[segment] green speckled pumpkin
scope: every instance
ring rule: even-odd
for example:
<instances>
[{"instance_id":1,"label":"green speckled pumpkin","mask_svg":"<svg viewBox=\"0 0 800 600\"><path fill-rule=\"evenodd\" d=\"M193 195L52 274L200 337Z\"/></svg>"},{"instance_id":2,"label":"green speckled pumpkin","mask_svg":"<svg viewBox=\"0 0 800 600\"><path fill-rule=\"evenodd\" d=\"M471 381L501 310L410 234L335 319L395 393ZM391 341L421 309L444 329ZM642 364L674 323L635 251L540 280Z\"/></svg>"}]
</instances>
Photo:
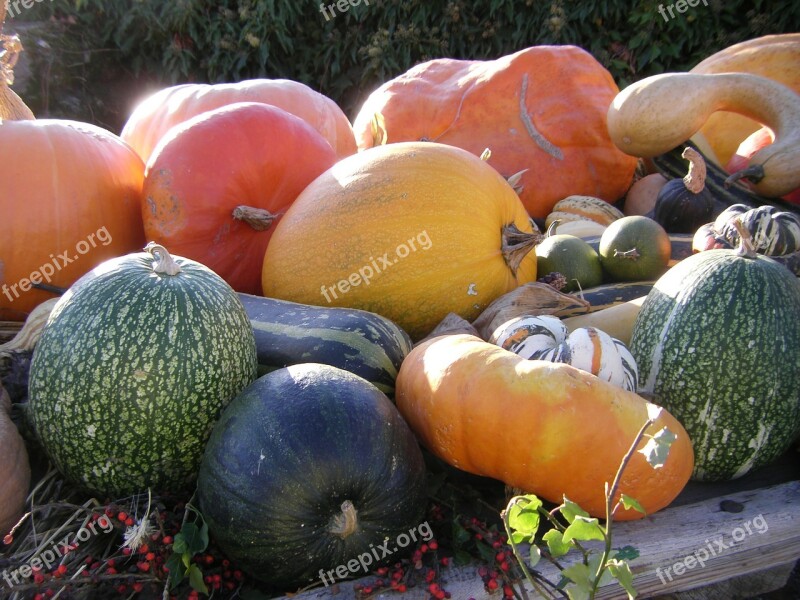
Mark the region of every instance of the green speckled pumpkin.
<instances>
[{"instance_id":1,"label":"green speckled pumpkin","mask_svg":"<svg viewBox=\"0 0 800 600\"><path fill-rule=\"evenodd\" d=\"M163 247L151 245L143 252L106 261L76 282L55 306L36 349L31 367L29 417L42 445L56 467L69 479L95 494L119 497L140 492L186 489L194 481L205 443L222 409L256 377L256 354L253 334L243 306L234 292L218 275L195 261L171 256Z\"/></svg>"}]
</instances>

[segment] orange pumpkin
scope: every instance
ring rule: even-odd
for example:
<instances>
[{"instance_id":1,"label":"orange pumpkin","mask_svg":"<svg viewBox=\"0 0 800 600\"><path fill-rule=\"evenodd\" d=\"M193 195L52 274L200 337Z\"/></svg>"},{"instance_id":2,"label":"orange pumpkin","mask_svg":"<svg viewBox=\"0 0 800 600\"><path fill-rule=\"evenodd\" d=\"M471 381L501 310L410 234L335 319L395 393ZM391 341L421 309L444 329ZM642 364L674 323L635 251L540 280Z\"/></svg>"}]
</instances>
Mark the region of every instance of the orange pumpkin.
<instances>
[{"instance_id":1,"label":"orange pumpkin","mask_svg":"<svg viewBox=\"0 0 800 600\"><path fill-rule=\"evenodd\" d=\"M142 211L147 238L168 247L176 254L201 262L221 276L238 292L260 294L263 257L276 222L308 184L337 161L334 151L322 136L303 120L279 108L259 103L235 103L197 116L177 126L167 134L156 148L147 167L144 186Z\"/></svg>"},{"instance_id":2,"label":"orange pumpkin","mask_svg":"<svg viewBox=\"0 0 800 600\"><path fill-rule=\"evenodd\" d=\"M22 515L29 490L31 475L28 454L24 441L10 417L11 400L0 381L0 480L2 484L0 488L0 538L8 533Z\"/></svg>"},{"instance_id":3,"label":"orange pumpkin","mask_svg":"<svg viewBox=\"0 0 800 600\"><path fill-rule=\"evenodd\" d=\"M310 184L300 195L276 227L263 260L263 295L308 304L359 308L389 317L416 339L426 336L451 311L471 321L493 300L523 283L536 280L536 258L531 249L542 236L533 234L527 213L511 187L492 167L464 150L436 143L412 142L375 147L340 161Z\"/></svg>"},{"instance_id":4,"label":"orange pumpkin","mask_svg":"<svg viewBox=\"0 0 800 600\"><path fill-rule=\"evenodd\" d=\"M38 304L53 297L52 293L31 287L32 284L44 284L64 288L68 287L81 276L105 260L140 249L145 244L141 213L141 196L144 166L138 155L116 136L97 126L73 121L43 120L0 121L0 213L2 220L2 234L0 238L0 319L22 320Z\"/></svg>"},{"instance_id":5,"label":"orange pumpkin","mask_svg":"<svg viewBox=\"0 0 800 600\"><path fill-rule=\"evenodd\" d=\"M370 95L357 116L353 126L359 148L369 148L375 144L374 123L377 113L389 143L416 140L428 140L461 147L479 156L486 147L491 150L490 164L506 177L525 171L515 185L526 208L532 217L545 218L558 200L571 195L588 195L612 202L622 197L632 181L637 160L618 150L610 140L605 123L608 107L619 90L609 72L588 53L574 46L535 46L495 60L479 61L437 59L416 66L404 74L386 83Z\"/></svg>"},{"instance_id":6,"label":"orange pumpkin","mask_svg":"<svg viewBox=\"0 0 800 600\"><path fill-rule=\"evenodd\" d=\"M356 146L351 126L347 117L334 101L299 82L288 80L253 79L235 83L213 84L184 84L163 89L141 102L130 116L120 136L133 147L146 163L158 142L170 128L206 111L216 109L229 104L241 102L258 102L279 107L306 121L324 137L335 151L338 159L355 153Z\"/></svg>"},{"instance_id":7,"label":"orange pumpkin","mask_svg":"<svg viewBox=\"0 0 800 600\"><path fill-rule=\"evenodd\" d=\"M760 37L733 45L704 59L691 70L692 73L708 74L730 72L742 72L767 77L785 85L800 94L800 33L788 33ZM758 122L741 115L730 112L718 112L711 115L700 131L723 167L732 158L741 142L761 126Z\"/></svg>"},{"instance_id":8,"label":"orange pumpkin","mask_svg":"<svg viewBox=\"0 0 800 600\"><path fill-rule=\"evenodd\" d=\"M592 515L605 518L605 482L611 484L624 456L654 407L639 396L566 364L526 359L471 335L450 335L431 339L417 346L403 361L396 385L396 403L403 417L428 449L449 464L470 473L494 478L558 504L565 495ZM690 479L694 461L689 435L675 418L663 410L646 433L652 436L666 426L677 437L662 468L653 469L641 453L635 452L622 476L619 491L638 500L649 514L670 504ZM642 518L642 513L620 507L614 519L627 520Z\"/></svg>"}]
</instances>

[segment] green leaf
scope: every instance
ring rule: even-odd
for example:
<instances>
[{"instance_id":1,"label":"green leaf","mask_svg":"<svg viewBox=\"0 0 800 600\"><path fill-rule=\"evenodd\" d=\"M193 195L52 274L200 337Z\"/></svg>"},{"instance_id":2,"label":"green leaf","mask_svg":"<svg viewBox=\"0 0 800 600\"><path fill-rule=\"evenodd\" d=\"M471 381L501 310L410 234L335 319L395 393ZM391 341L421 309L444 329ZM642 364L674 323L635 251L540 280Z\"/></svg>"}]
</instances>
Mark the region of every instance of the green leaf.
<instances>
[{"instance_id":1,"label":"green leaf","mask_svg":"<svg viewBox=\"0 0 800 600\"><path fill-rule=\"evenodd\" d=\"M592 540L605 540L605 534L604 530L600 525L598 519L577 515L572 522L563 533L563 541L568 542L575 540L587 541Z\"/></svg>"},{"instance_id":2,"label":"green leaf","mask_svg":"<svg viewBox=\"0 0 800 600\"><path fill-rule=\"evenodd\" d=\"M514 544L519 544L531 541L532 536L517 531L513 531L511 535L511 539Z\"/></svg>"},{"instance_id":3,"label":"green leaf","mask_svg":"<svg viewBox=\"0 0 800 600\"><path fill-rule=\"evenodd\" d=\"M620 497L620 501L625 509L633 509L643 514L647 514L645 510L639 502L634 498L623 493Z\"/></svg>"},{"instance_id":4,"label":"green leaf","mask_svg":"<svg viewBox=\"0 0 800 600\"><path fill-rule=\"evenodd\" d=\"M671 445L678 437L665 427L649 439L646 445L639 452L645 456L649 464L654 468L660 468L665 464Z\"/></svg>"},{"instance_id":5,"label":"green leaf","mask_svg":"<svg viewBox=\"0 0 800 600\"><path fill-rule=\"evenodd\" d=\"M576 516L589 517L589 514L581 508L578 504L568 500L565 495L564 499L564 503L560 510L561 513L567 521L568 523L572 523Z\"/></svg>"},{"instance_id":6,"label":"green leaf","mask_svg":"<svg viewBox=\"0 0 800 600\"><path fill-rule=\"evenodd\" d=\"M589 592L591 588L591 576L588 565L581 563L577 563L562 570L562 575L574 582L579 589Z\"/></svg>"},{"instance_id":7,"label":"green leaf","mask_svg":"<svg viewBox=\"0 0 800 600\"><path fill-rule=\"evenodd\" d=\"M453 535L453 545L457 548L467 543L471 538L470 533L456 521L454 521L452 529Z\"/></svg>"},{"instance_id":8,"label":"green leaf","mask_svg":"<svg viewBox=\"0 0 800 600\"><path fill-rule=\"evenodd\" d=\"M555 529L551 529L543 535L543 539L547 544L550 553L555 559L568 553L573 546L570 544L563 541L563 533L560 531Z\"/></svg>"},{"instance_id":9,"label":"green leaf","mask_svg":"<svg viewBox=\"0 0 800 600\"><path fill-rule=\"evenodd\" d=\"M531 545L530 550L528 563L531 568L535 568L538 563L540 562L541 558L541 551L539 547L535 545Z\"/></svg>"},{"instance_id":10,"label":"green leaf","mask_svg":"<svg viewBox=\"0 0 800 600\"><path fill-rule=\"evenodd\" d=\"M174 589L183 579L186 572L182 562L182 555L174 552L163 565L168 569L168 581L169 589Z\"/></svg>"},{"instance_id":11,"label":"green leaf","mask_svg":"<svg viewBox=\"0 0 800 600\"><path fill-rule=\"evenodd\" d=\"M192 564L189 568L188 575L189 573L189 580L191 587L197 591L207 595L208 594L208 590L204 581L202 572L196 564Z\"/></svg>"},{"instance_id":12,"label":"green leaf","mask_svg":"<svg viewBox=\"0 0 800 600\"><path fill-rule=\"evenodd\" d=\"M182 531L174 536L173 546L173 550L176 554L180 555L188 553L188 545Z\"/></svg>"},{"instance_id":13,"label":"green leaf","mask_svg":"<svg viewBox=\"0 0 800 600\"><path fill-rule=\"evenodd\" d=\"M510 529L530 536L535 534L539 526L540 516L537 508L541 506L541 502L536 498L536 502L532 502L523 507L518 503L514 504L509 511L508 521Z\"/></svg>"},{"instance_id":14,"label":"green leaf","mask_svg":"<svg viewBox=\"0 0 800 600\"><path fill-rule=\"evenodd\" d=\"M636 592L633 586L633 575L627 562L615 558L607 561L607 566L609 571L613 576L627 592L629 600L633 600L636 596Z\"/></svg>"},{"instance_id":15,"label":"green leaf","mask_svg":"<svg viewBox=\"0 0 800 600\"><path fill-rule=\"evenodd\" d=\"M616 550L613 557L620 560L632 560L637 558L641 555L637 548L627 545Z\"/></svg>"},{"instance_id":16,"label":"green leaf","mask_svg":"<svg viewBox=\"0 0 800 600\"><path fill-rule=\"evenodd\" d=\"M590 600L590 591L584 588L577 586L573 585L566 589L567 596L571 600Z\"/></svg>"}]
</instances>

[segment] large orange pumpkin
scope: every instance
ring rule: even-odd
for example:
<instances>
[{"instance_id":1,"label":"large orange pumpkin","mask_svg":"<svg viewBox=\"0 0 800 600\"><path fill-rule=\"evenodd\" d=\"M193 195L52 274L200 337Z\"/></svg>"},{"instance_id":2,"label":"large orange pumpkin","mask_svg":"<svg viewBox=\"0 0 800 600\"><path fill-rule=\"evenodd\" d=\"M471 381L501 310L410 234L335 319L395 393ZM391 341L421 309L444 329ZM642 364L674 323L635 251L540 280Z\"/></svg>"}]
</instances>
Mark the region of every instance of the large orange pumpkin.
<instances>
[{"instance_id":1,"label":"large orange pumpkin","mask_svg":"<svg viewBox=\"0 0 800 600\"><path fill-rule=\"evenodd\" d=\"M736 44L722 50L706 58L694 67L690 72L705 74L732 72L742 72L767 77L785 85L800 94L800 33L788 33L764 36ZM751 134L760 128L761 124L739 114L727 112L718 112L711 115L702 128L701 132L723 167L735 154L739 145Z\"/></svg>"},{"instance_id":2,"label":"large orange pumpkin","mask_svg":"<svg viewBox=\"0 0 800 600\"><path fill-rule=\"evenodd\" d=\"M565 495L593 516L605 518L605 483L610 485L629 447L656 407L639 396L568 364L526 359L471 335L448 335L423 342L405 358L397 379L396 402L399 410L424 445L449 464L470 473L491 477L559 504ZM664 410L645 433L652 436L665 427L677 437L663 466L654 470L639 451L634 454L624 472L618 491L638 500L649 514L670 504L690 479L695 460L690 438L680 423ZM643 517L638 511L619 509L614 518L622 521Z\"/></svg>"},{"instance_id":3,"label":"large orange pumpkin","mask_svg":"<svg viewBox=\"0 0 800 600\"><path fill-rule=\"evenodd\" d=\"M141 196L144 166L138 155L116 136L101 128L79 121L45 120L0 121L0 259L0 319L22 320L37 304L53 297L52 293L31 287L32 284L46 284L62 288L68 287L81 276L105 260L140 249L145 242L141 214Z\"/></svg>"},{"instance_id":4,"label":"large orange pumpkin","mask_svg":"<svg viewBox=\"0 0 800 600\"><path fill-rule=\"evenodd\" d=\"M371 311L392 319L416 339L426 336L450 311L472 321L492 300L522 284L536 279L536 260L531 248L542 236L532 234L529 218L514 191L498 173L479 158L459 148L434 143L410 142L375 147L340 161L310 184L296 200L273 232L263 263L263 295L308 304L351 307Z\"/></svg>"},{"instance_id":5,"label":"large orange pumpkin","mask_svg":"<svg viewBox=\"0 0 800 600\"><path fill-rule=\"evenodd\" d=\"M370 95L352 125L360 148L370 148L375 142L373 120L380 114L388 143L415 140L429 140L460 147L480 156L485 148L491 149L490 164L507 177L522 171L520 197L531 216L544 219L558 200L571 195L587 195L613 202L622 197L632 181L636 159L619 151L610 140L605 124L608 107L619 90L609 72L587 52L574 46L535 46L495 60L480 61L437 59L416 66L404 74L386 83Z\"/></svg>"},{"instance_id":6,"label":"large orange pumpkin","mask_svg":"<svg viewBox=\"0 0 800 600\"><path fill-rule=\"evenodd\" d=\"M239 292L260 294L263 256L276 222L308 184L337 161L334 151L322 136L303 120L277 107L258 103L235 103L197 116L173 128L156 148L147 166L142 207L145 229L148 238L164 245L176 254L198 261L212 269Z\"/></svg>"},{"instance_id":7,"label":"large orange pumpkin","mask_svg":"<svg viewBox=\"0 0 800 600\"><path fill-rule=\"evenodd\" d=\"M351 126L347 117L334 101L299 82L288 80L253 79L236 83L208 84L183 84L162 89L137 105L121 132L121 137L133 147L146 163L158 142L170 128L203 112L240 102L257 102L272 105L283 109L306 121L324 137L335 151L338 159L355 153L356 146Z\"/></svg>"}]
</instances>

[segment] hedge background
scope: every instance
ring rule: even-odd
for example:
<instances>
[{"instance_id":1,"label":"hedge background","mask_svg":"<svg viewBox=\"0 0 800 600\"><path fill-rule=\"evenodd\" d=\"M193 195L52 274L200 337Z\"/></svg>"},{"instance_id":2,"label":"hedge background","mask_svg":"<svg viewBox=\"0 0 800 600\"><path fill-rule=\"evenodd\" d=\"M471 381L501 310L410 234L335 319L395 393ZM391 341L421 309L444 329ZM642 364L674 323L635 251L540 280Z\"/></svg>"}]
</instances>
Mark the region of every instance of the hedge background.
<instances>
[{"instance_id":1,"label":"hedge background","mask_svg":"<svg viewBox=\"0 0 800 600\"><path fill-rule=\"evenodd\" d=\"M30 8L10 12L5 33L19 32L26 51L16 90L23 96L37 115L82 119L119 132L136 101L155 89L174 83L231 81L257 77L298 79L337 101L352 119L369 91L419 62L437 57L491 59L535 44L575 44L585 48L610 70L620 86L645 76L666 71L687 70L708 55L731 44L760 35L800 31L800 4L795 0L703 0L667 21L658 11L658 5L670 6L672 0L361 0L357 6L323 16L318 0L39 0Z\"/></svg>"}]
</instances>

